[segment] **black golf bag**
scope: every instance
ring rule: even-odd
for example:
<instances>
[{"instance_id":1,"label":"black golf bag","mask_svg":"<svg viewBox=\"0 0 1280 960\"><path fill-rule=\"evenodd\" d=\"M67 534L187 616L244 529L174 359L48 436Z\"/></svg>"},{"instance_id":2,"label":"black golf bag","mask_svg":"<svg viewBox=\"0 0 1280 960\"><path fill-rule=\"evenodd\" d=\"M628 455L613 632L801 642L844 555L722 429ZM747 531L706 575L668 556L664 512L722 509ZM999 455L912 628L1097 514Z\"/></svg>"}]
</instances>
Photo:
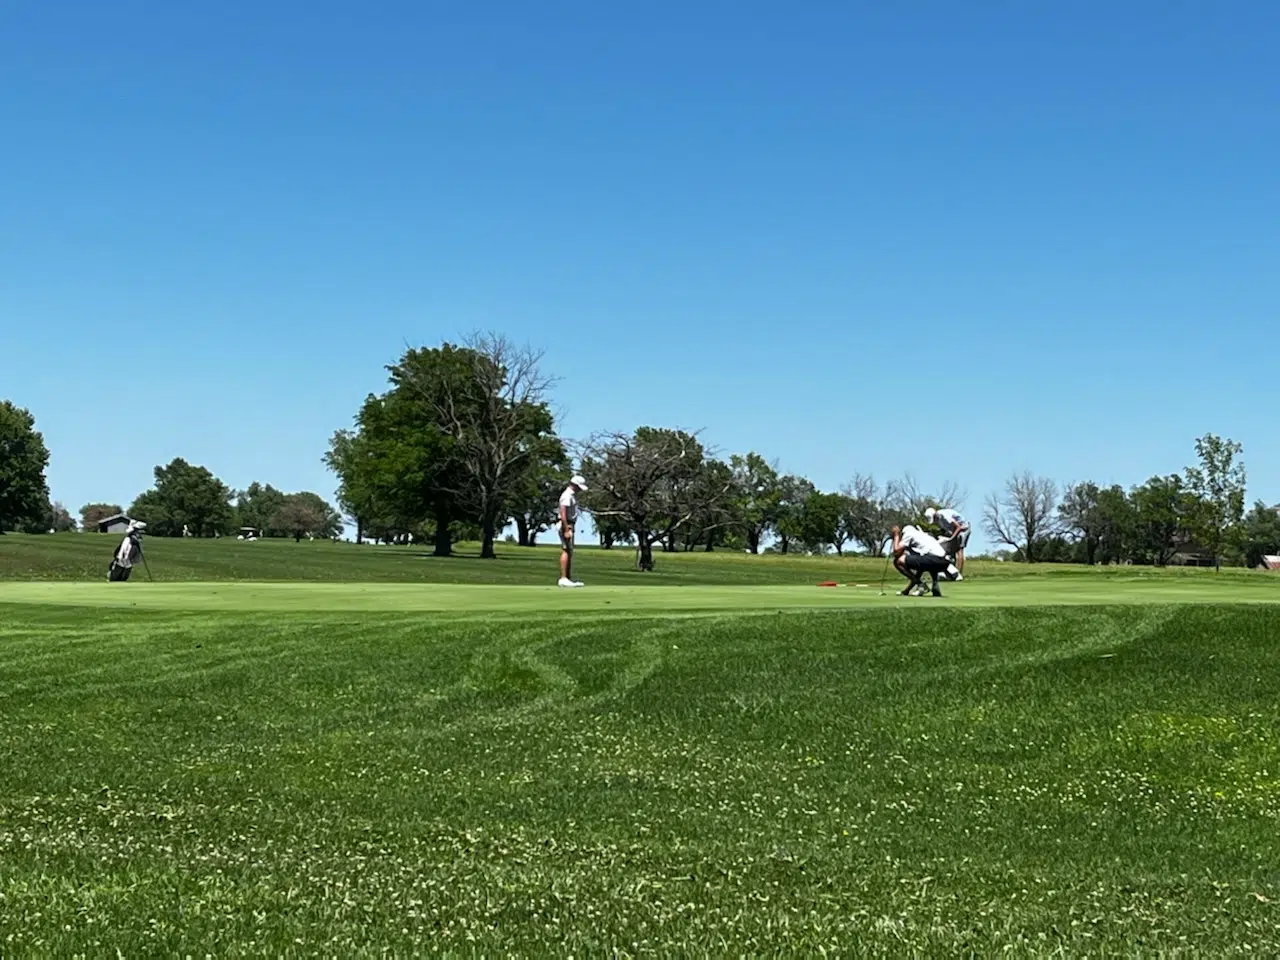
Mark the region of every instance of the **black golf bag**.
<instances>
[{"instance_id":1,"label":"black golf bag","mask_svg":"<svg viewBox=\"0 0 1280 960\"><path fill-rule=\"evenodd\" d=\"M108 581L113 582L119 582L126 581L130 578L133 566L143 561L142 542L142 535L138 530L130 529L113 556L108 573Z\"/></svg>"}]
</instances>

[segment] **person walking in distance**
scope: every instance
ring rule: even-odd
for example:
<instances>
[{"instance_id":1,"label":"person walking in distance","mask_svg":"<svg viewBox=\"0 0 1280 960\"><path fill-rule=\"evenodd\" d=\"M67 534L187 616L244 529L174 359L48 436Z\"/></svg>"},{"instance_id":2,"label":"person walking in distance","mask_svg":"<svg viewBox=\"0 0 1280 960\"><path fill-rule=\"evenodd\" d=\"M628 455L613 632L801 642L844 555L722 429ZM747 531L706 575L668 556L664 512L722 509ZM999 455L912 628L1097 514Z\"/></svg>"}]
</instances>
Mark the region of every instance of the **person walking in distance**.
<instances>
[{"instance_id":1,"label":"person walking in distance","mask_svg":"<svg viewBox=\"0 0 1280 960\"><path fill-rule=\"evenodd\" d=\"M560 560L560 578L557 585L562 588L583 587L583 582L572 580L572 563L578 511L577 492L588 490L585 479L580 475L574 474L559 499L559 530L562 548Z\"/></svg>"},{"instance_id":2,"label":"person walking in distance","mask_svg":"<svg viewBox=\"0 0 1280 960\"><path fill-rule=\"evenodd\" d=\"M965 549L969 540L971 525L954 509L929 507L924 513L927 521L936 525L943 535L940 542L948 555L954 558L954 562L961 575L955 578L962 581L965 556Z\"/></svg>"}]
</instances>

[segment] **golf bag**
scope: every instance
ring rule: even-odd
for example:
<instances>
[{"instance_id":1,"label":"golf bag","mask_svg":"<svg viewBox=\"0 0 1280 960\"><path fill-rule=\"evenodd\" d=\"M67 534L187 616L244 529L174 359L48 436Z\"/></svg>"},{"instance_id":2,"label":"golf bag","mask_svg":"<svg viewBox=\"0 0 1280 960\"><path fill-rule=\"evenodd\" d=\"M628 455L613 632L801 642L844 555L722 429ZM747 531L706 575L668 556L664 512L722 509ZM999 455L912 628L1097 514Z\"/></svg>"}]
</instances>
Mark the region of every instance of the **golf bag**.
<instances>
[{"instance_id":1,"label":"golf bag","mask_svg":"<svg viewBox=\"0 0 1280 960\"><path fill-rule=\"evenodd\" d=\"M134 565L143 561L142 535L141 530L144 524L134 522L130 524L125 536L112 558L108 573L108 582L121 582L129 580Z\"/></svg>"}]
</instances>

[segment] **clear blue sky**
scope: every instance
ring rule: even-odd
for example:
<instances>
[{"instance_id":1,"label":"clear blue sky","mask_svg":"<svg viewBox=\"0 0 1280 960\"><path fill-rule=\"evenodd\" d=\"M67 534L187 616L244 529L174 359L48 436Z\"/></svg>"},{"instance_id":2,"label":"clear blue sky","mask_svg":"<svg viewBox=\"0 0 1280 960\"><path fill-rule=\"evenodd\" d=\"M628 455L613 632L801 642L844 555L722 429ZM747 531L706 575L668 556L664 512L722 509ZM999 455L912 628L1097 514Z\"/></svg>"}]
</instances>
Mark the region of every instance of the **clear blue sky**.
<instances>
[{"instance_id":1,"label":"clear blue sky","mask_svg":"<svg viewBox=\"0 0 1280 960\"><path fill-rule=\"evenodd\" d=\"M1275 322L1280 293L1280 5L1254 2L890 3L817 2L487 3L228 2L217 4L11 0L0 7L0 395L32 410L51 450L50 491L74 511L87 500L129 501L151 483L153 466L180 455L241 488L253 480L333 494L321 454L402 349L489 327L545 348L566 435L648 424L699 429L724 453L755 449L831 489L859 470L885 478L909 470L926 486L958 480L971 515L1012 470L1128 485L1190 463L1195 437L1209 430L1244 442L1251 496L1280 501L1280 446L1274 442Z\"/></svg>"}]
</instances>

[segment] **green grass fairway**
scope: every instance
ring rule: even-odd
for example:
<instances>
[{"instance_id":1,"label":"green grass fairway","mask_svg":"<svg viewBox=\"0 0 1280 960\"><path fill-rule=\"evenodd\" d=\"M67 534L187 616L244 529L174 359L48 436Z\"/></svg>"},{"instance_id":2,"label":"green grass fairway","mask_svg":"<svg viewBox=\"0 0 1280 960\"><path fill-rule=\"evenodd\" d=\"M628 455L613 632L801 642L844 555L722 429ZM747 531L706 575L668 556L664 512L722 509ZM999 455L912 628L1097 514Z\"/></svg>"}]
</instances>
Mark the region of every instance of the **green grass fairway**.
<instances>
[{"instance_id":1,"label":"green grass fairway","mask_svg":"<svg viewBox=\"0 0 1280 960\"><path fill-rule=\"evenodd\" d=\"M1265 604L992 605L997 582L938 603L814 588L645 588L586 591L417 585L4 584L0 609L0 954L19 955L492 955L997 954L1275 954L1280 948L1280 610ZM744 610L796 603L848 603L846 610L669 617L677 602ZM1120 602L1160 587L1112 583ZM454 612L448 617L408 609L417 601ZM1014 580L1006 586L1030 602L1037 592ZM139 609L93 605L126 597Z\"/></svg>"},{"instance_id":2,"label":"green grass fairway","mask_svg":"<svg viewBox=\"0 0 1280 960\"><path fill-rule=\"evenodd\" d=\"M896 597L902 580L871 559L661 555L656 575L635 574L630 551L580 551L581 591L554 588L556 550L504 547L498 560L426 558L418 549L326 544L151 541L154 581L104 582L113 537L1 537L0 547L0 955L654 955L1267 955L1280 951L1280 582L1260 573L976 564L942 599ZM825 578L868 586L817 587Z\"/></svg>"},{"instance_id":3,"label":"green grass fairway","mask_svg":"<svg viewBox=\"0 0 1280 960\"><path fill-rule=\"evenodd\" d=\"M422 546L388 547L322 542L208 540L147 538L145 547L154 578L163 583L222 581L355 583L366 582L552 586L558 576L559 547L522 548L500 543L497 560L479 560L474 545L461 545L455 558L433 558ZM878 584L885 566L882 560L858 557L749 556L733 552L657 554L657 572L642 575L634 570L634 551L624 547L608 551L583 546L576 555L574 574L591 586L810 586L825 580ZM105 582L108 563L120 537L93 535L34 536L0 535L0 581L62 581ZM1094 568L1064 565L1027 565L974 561L966 568L973 582L955 592L992 580L1079 581L1095 585L1124 581L1223 585L1248 584L1264 590L1270 585L1280 597L1280 578L1249 570L1162 569L1126 567ZM146 571L139 569L130 587L146 579ZM889 583L900 582L890 570Z\"/></svg>"},{"instance_id":4,"label":"green grass fairway","mask_svg":"<svg viewBox=\"0 0 1280 960\"><path fill-rule=\"evenodd\" d=\"M600 586L568 591L549 586L457 584L220 582L151 583L135 580L126 584L42 582L0 583L0 603L34 603L73 606L124 607L141 610L227 611L435 612L461 615L533 612L551 614L612 612L649 615L683 613L740 613L806 609L894 607L915 610L936 606L965 607L1115 604L1275 603L1280 593L1271 579L1227 580L1143 577L1132 578L980 579L944 585L944 598L904 598L894 594L905 582L895 576L880 595L878 579L863 586L818 587L814 585L786 586Z\"/></svg>"}]
</instances>

